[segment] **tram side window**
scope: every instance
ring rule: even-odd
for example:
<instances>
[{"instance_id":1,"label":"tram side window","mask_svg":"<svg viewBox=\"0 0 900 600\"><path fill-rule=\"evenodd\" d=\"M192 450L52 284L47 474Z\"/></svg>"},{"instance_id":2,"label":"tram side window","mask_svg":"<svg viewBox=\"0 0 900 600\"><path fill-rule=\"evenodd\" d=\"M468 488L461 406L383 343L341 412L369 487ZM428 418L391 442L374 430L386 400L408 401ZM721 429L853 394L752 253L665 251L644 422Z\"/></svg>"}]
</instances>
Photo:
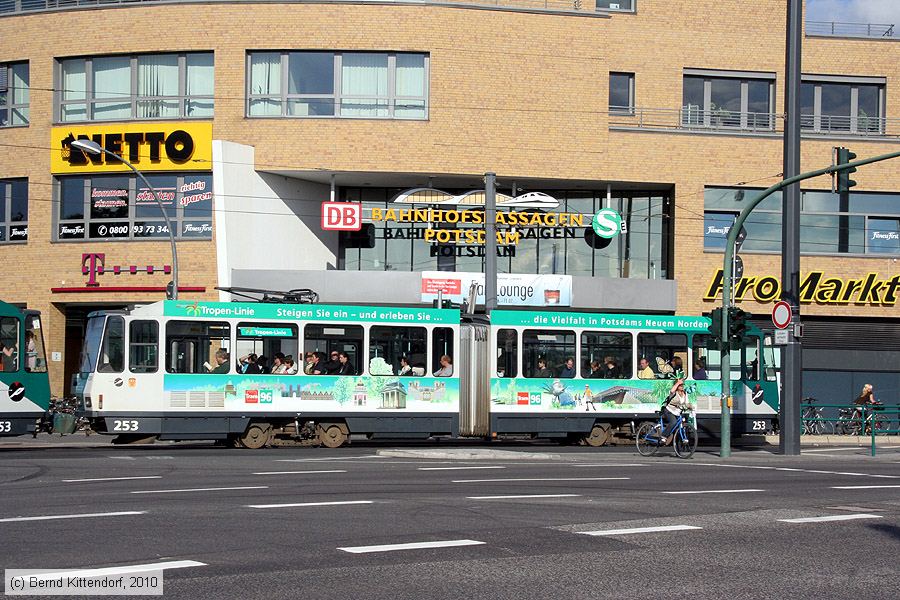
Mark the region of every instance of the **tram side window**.
<instances>
[{"instance_id":1,"label":"tram side window","mask_svg":"<svg viewBox=\"0 0 900 600\"><path fill-rule=\"evenodd\" d=\"M442 368L441 359L444 355L451 359L451 365L455 364L454 355L454 348L453 329L448 327L437 327L432 330L432 361L431 373L436 372Z\"/></svg>"},{"instance_id":2,"label":"tram side window","mask_svg":"<svg viewBox=\"0 0 900 600\"><path fill-rule=\"evenodd\" d=\"M581 374L585 378L622 379L631 378L633 373L632 357L633 339L631 333L619 332L583 332L581 336Z\"/></svg>"},{"instance_id":3,"label":"tram side window","mask_svg":"<svg viewBox=\"0 0 900 600\"><path fill-rule=\"evenodd\" d=\"M680 371L686 373L688 356L687 343L687 336L682 334L639 333L638 338L638 348L639 358L646 358L654 372L656 378L675 378L675 374Z\"/></svg>"},{"instance_id":4,"label":"tram side window","mask_svg":"<svg viewBox=\"0 0 900 600\"><path fill-rule=\"evenodd\" d=\"M129 323L129 370L134 373L155 373L158 369L158 345L159 341L157 320L134 320Z\"/></svg>"},{"instance_id":5,"label":"tram side window","mask_svg":"<svg viewBox=\"0 0 900 600\"><path fill-rule=\"evenodd\" d=\"M766 334L763 350L763 356L765 360L765 376L767 381L777 381L777 376L778 366L776 363L776 357L781 355L775 352L772 336Z\"/></svg>"},{"instance_id":6,"label":"tram side window","mask_svg":"<svg viewBox=\"0 0 900 600\"><path fill-rule=\"evenodd\" d=\"M525 377L534 378L563 377L575 377L575 373L569 373L567 361L575 358L576 348L574 331L541 330L523 330L523 370Z\"/></svg>"},{"instance_id":7,"label":"tram side window","mask_svg":"<svg viewBox=\"0 0 900 600\"><path fill-rule=\"evenodd\" d=\"M19 329L19 320L15 318L5 318L0 318L0 371L7 372L11 372L18 371L18 351Z\"/></svg>"},{"instance_id":8,"label":"tram side window","mask_svg":"<svg viewBox=\"0 0 900 600\"><path fill-rule=\"evenodd\" d=\"M37 372L42 373L47 372L46 352L43 340L40 316L34 314L25 316L25 339L26 351L25 370L29 372Z\"/></svg>"},{"instance_id":9,"label":"tram side window","mask_svg":"<svg viewBox=\"0 0 900 600\"><path fill-rule=\"evenodd\" d=\"M166 370L171 373L199 374L222 373L230 373L230 325L226 322L196 321L179 321L169 321L166 325Z\"/></svg>"},{"instance_id":10,"label":"tram side window","mask_svg":"<svg viewBox=\"0 0 900 600\"><path fill-rule=\"evenodd\" d=\"M517 374L518 340L518 335L516 330L512 329L500 329L497 333L497 376L501 378L515 378Z\"/></svg>"},{"instance_id":11,"label":"tram side window","mask_svg":"<svg viewBox=\"0 0 900 600\"><path fill-rule=\"evenodd\" d=\"M318 357L317 370L322 370L327 375L340 375L342 366L340 359L340 354L345 353L350 369L344 368L344 375L359 375L363 373L364 348L364 328L359 325L337 324L307 324L304 329L304 353L315 353ZM299 368L304 369L302 363Z\"/></svg>"},{"instance_id":12,"label":"tram side window","mask_svg":"<svg viewBox=\"0 0 900 600\"><path fill-rule=\"evenodd\" d=\"M299 346L297 326L289 324L240 322L237 326L237 334L233 359L238 372L250 374L295 374L302 371L304 360L298 353ZM274 364L276 355L282 363L280 356L284 356L285 368Z\"/></svg>"},{"instance_id":13,"label":"tram side window","mask_svg":"<svg viewBox=\"0 0 900 600\"><path fill-rule=\"evenodd\" d=\"M404 375L419 376L425 375L428 363L426 354L427 346L427 330L423 327L416 327L372 326L369 332L369 372L373 375L399 375L406 365L401 365L401 359L405 359L410 368L409 372L404 370Z\"/></svg>"},{"instance_id":14,"label":"tram side window","mask_svg":"<svg viewBox=\"0 0 900 600\"><path fill-rule=\"evenodd\" d=\"M696 380L721 380L721 352L717 349L712 350L708 349L711 342L711 336L707 334L695 334L692 338L693 363L691 366L691 377Z\"/></svg>"},{"instance_id":15,"label":"tram side window","mask_svg":"<svg viewBox=\"0 0 900 600\"><path fill-rule=\"evenodd\" d=\"M99 360L98 372L103 373L121 373L124 369L124 345L125 331L124 318L117 316L112 316L107 319Z\"/></svg>"},{"instance_id":16,"label":"tram side window","mask_svg":"<svg viewBox=\"0 0 900 600\"><path fill-rule=\"evenodd\" d=\"M741 378L750 381L759 381L759 338L755 336L745 337L742 344L741 359L742 363Z\"/></svg>"}]
</instances>

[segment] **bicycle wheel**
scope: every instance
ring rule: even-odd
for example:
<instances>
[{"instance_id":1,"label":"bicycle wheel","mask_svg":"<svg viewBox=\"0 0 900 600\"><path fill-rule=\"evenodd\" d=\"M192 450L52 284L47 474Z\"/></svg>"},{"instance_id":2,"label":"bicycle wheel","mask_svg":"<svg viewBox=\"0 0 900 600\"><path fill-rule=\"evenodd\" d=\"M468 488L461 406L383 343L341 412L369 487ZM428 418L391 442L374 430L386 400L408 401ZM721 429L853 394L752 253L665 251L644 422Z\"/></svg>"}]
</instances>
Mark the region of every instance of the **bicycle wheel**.
<instances>
[{"instance_id":1,"label":"bicycle wheel","mask_svg":"<svg viewBox=\"0 0 900 600\"><path fill-rule=\"evenodd\" d=\"M635 441L637 449L640 455L645 456L652 456L658 452L660 445L660 428L659 423L645 422L638 428Z\"/></svg>"},{"instance_id":2,"label":"bicycle wheel","mask_svg":"<svg viewBox=\"0 0 900 600\"><path fill-rule=\"evenodd\" d=\"M675 434L673 443L675 454L679 457L685 459L690 458L695 452L697 444L697 432L693 425L689 423L684 423L680 431Z\"/></svg>"},{"instance_id":3,"label":"bicycle wheel","mask_svg":"<svg viewBox=\"0 0 900 600\"><path fill-rule=\"evenodd\" d=\"M890 420L886 418L876 418L875 423L875 427L876 433L882 433L891 430Z\"/></svg>"}]
</instances>

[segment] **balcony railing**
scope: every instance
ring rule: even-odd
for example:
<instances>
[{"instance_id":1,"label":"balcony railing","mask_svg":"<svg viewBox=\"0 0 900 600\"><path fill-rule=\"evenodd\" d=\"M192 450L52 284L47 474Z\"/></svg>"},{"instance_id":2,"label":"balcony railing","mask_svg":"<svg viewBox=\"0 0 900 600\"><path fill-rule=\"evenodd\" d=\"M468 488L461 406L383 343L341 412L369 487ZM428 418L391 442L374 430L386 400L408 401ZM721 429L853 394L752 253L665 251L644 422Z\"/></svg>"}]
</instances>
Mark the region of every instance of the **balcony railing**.
<instances>
[{"instance_id":1,"label":"balcony railing","mask_svg":"<svg viewBox=\"0 0 900 600\"><path fill-rule=\"evenodd\" d=\"M806 21L805 26L806 35L811 36L855 37L862 38L900 40L900 34L894 24L859 23L816 21Z\"/></svg>"},{"instance_id":2,"label":"balcony railing","mask_svg":"<svg viewBox=\"0 0 900 600\"><path fill-rule=\"evenodd\" d=\"M596 0L396 0L398 4L427 4L472 6L502 9L580 14L586 16L606 16L608 9L597 6ZM172 3L179 0L0 0L0 16L25 13L95 7L99 8L161 2ZM240 0L217 0L223 3ZM377 2L389 2L393 0L373 0ZM319 0L325 3L329 0ZM291 0L284 0L289 4Z\"/></svg>"},{"instance_id":3,"label":"balcony railing","mask_svg":"<svg viewBox=\"0 0 900 600\"><path fill-rule=\"evenodd\" d=\"M722 110L704 110L697 106L686 106L679 109L645 108L639 107L625 113L621 108L609 111L609 124L610 128L661 129L684 130L702 132L713 131L731 133L774 133L783 131L783 115L775 113L742 112ZM809 135L837 136L898 137L900 130L900 119L860 116L801 115L801 125L803 133Z\"/></svg>"}]
</instances>

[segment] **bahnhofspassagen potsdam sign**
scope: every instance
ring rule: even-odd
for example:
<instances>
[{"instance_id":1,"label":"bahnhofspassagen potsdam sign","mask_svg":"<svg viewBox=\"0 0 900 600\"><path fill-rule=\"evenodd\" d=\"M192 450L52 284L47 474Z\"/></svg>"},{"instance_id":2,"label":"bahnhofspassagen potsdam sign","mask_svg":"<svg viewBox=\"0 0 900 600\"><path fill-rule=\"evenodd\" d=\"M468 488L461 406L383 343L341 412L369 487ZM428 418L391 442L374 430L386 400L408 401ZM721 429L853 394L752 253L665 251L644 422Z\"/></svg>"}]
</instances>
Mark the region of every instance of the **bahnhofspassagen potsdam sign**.
<instances>
[{"instance_id":1,"label":"bahnhofspassagen potsdam sign","mask_svg":"<svg viewBox=\"0 0 900 600\"><path fill-rule=\"evenodd\" d=\"M828 277L824 271L810 271L802 275L799 295L801 304L849 304L883 306L896 306L900 292L900 275L895 275L889 278L883 277L874 272L855 278ZM765 276L746 276L739 279L735 286L735 299L739 301L752 299L763 304L781 299L781 284L779 278L769 275ZM714 301L721 298L723 286L723 269L718 269L709 284L704 297L704 301Z\"/></svg>"}]
</instances>

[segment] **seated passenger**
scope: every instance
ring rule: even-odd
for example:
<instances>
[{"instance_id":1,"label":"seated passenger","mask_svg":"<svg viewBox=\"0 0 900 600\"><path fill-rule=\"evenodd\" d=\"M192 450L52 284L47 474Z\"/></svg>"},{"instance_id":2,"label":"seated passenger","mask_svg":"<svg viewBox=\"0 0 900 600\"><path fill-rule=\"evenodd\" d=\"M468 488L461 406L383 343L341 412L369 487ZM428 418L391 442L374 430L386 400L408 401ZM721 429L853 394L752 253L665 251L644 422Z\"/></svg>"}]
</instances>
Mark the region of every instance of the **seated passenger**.
<instances>
[{"instance_id":1,"label":"seated passenger","mask_svg":"<svg viewBox=\"0 0 900 600\"><path fill-rule=\"evenodd\" d=\"M537 369L534 376L538 378L552 378L553 374L551 370L547 367L546 359L538 359L537 364Z\"/></svg>"},{"instance_id":2,"label":"seated passenger","mask_svg":"<svg viewBox=\"0 0 900 600\"><path fill-rule=\"evenodd\" d=\"M312 369L314 361L314 352L307 352L305 356L304 373L308 375L312 374Z\"/></svg>"},{"instance_id":3,"label":"seated passenger","mask_svg":"<svg viewBox=\"0 0 900 600\"><path fill-rule=\"evenodd\" d=\"M285 364L285 356L282 352L277 352L274 356L273 361L273 365L271 371L272 374L284 374L288 368Z\"/></svg>"},{"instance_id":4,"label":"seated passenger","mask_svg":"<svg viewBox=\"0 0 900 600\"><path fill-rule=\"evenodd\" d=\"M443 355L440 359L440 363L441 367L436 371L432 374L436 377L447 377L452 376L453 372L452 359L447 355Z\"/></svg>"},{"instance_id":5,"label":"seated passenger","mask_svg":"<svg viewBox=\"0 0 900 600\"><path fill-rule=\"evenodd\" d=\"M407 376L412 375L413 370L406 356L400 356L400 367L398 373L399 376Z\"/></svg>"},{"instance_id":6,"label":"seated passenger","mask_svg":"<svg viewBox=\"0 0 900 600\"><path fill-rule=\"evenodd\" d=\"M251 353L239 358L238 371L243 374L258 374L262 373L258 363L258 358L256 354Z\"/></svg>"},{"instance_id":7,"label":"seated passenger","mask_svg":"<svg viewBox=\"0 0 900 600\"><path fill-rule=\"evenodd\" d=\"M590 364L590 371L586 378L596 379L603 378L604 374L601 369L601 365L599 361L592 361Z\"/></svg>"},{"instance_id":8,"label":"seated passenger","mask_svg":"<svg viewBox=\"0 0 900 600\"><path fill-rule=\"evenodd\" d=\"M351 376L356 374L354 368L352 364L349 360L349 356L343 352L339 352L338 359L340 364L340 368L336 375L347 376Z\"/></svg>"},{"instance_id":9,"label":"seated passenger","mask_svg":"<svg viewBox=\"0 0 900 600\"><path fill-rule=\"evenodd\" d=\"M204 363L210 374L226 374L230 372L229 357L229 353L225 350L220 348L215 354L216 367L212 367L209 363Z\"/></svg>"},{"instance_id":10,"label":"seated passenger","mask_svg":"<svg viewBox=\"0 0 900 600\"><path fill-rule=\"evenodd\" d=\"M604 364L603 377L607 379L617 379L621 378L621 370L615 360L612 356L608 356L604 358Z\"/></svg>"},{"instance_id":11,"label":"seated passenger","mask_svg":"<svg viewBox=\"0 0 900 600\"><path fill-rule=\"evenodd\" d=\"M575 362L573 357L569 357L561 367L559 377L562 378L576 378Z\"/></svg>"},{"instance_id":12,"label":"seated passenger","mask_svg":"<svg viewBox=\"0 0 900 600\"><path fill-rule=\"evenodd\" d=\"M638 379L655 379L655 374L653 370L650 366L649 360L645 357L641 357L639 363Z\"/></svg>"},{"instance_id":13,"label":"seated passenger","mask_svg":"<svg viewBox=\"0 0 900 600\"><path fill-rule=\"evenodd\" d=\"M291 354L285 357L284 365L285 363L285 374L292 375L297 374L298 369Z\"/></svg>"},{"instance_id":14,"label":"seated passenger","mask_svg":"<svg viewBox=\"0 0 900 600\"><path fill-rule=\"evenodd\" d=\"M694 367L693 378L696 380L708 380L708 375L705 366L705 358L697 358L694 362Z\"/></svg>"},{"instance_id":15,"label":"seated passenger","mask_svg":"<svg viewBox=\"0 0 900 600\"><path fill-rule=\"evenodd\" d=\"M311 372L312 375L324 375L328 374L326 365L327 363L326 356L324 352L315 352L314 354L312 367Z\"/></svg>"}]
</instances>

